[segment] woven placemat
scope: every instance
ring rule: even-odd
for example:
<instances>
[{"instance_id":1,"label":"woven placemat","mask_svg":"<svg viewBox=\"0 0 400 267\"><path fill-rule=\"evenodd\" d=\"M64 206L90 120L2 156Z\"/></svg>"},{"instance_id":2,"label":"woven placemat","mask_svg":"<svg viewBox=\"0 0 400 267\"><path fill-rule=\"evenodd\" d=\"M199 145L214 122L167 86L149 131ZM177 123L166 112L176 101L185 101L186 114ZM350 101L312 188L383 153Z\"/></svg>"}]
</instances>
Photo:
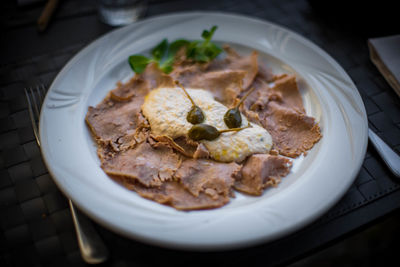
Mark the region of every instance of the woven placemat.
<instances>
[{"instance_id":1,"label":"woven placemat","mask_svg":"<svg viewBox=\"0 0 400 267\"><path fill-rule=\"evenodd\" d=\"M63 66L84 45L76 45L71 47L23 61L0 67L0 228L0 266L78 266L84 264L80 256L72 222L66 199L54 184L44 165L31 128L23 88L41 84L48 86ZM400 100L370 61L365 39L352 35L343 33L334 28L329 28L313 15L309 5L304 1L271 1L266 7L262 1L222 1L204 9L231 11L254 16L268 20L287 27L312 40L335 58L349 74L357 86L365 104L370 125L391 147L400 153ZM253 252L247 250L207 254L191 252L182 252L154 247L121 237L96 224L97 229L111 251L111 258L108 264L115 266L147 266L158 265L165 260L168 264L197 266L208 264L211 260L216 264L246 264L257 261L256 257L264 257L258 249ZM373 149L368 148L367 154L361 170L355 182L339 203L315 223L321 225L363 206L399 189L399 185ZM160 1L155 5L151 5L148 11L149 15L190 8L187 3L176 1L182 4L177 8L165 1Z\"/></svg>"}]
</instances>

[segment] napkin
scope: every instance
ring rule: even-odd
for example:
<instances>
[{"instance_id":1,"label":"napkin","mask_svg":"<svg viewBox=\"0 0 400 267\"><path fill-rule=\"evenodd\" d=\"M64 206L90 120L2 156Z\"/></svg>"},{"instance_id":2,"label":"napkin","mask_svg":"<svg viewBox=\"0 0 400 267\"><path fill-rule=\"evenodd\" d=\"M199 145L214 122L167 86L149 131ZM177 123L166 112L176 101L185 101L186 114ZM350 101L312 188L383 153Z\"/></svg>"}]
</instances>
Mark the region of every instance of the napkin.
<instances>
[{"instance_id":1,"label":"napkin","mask_svg":"<svg viewBox=\"0 0 400 267\"><path fill-rule=\"evenodd\" d=\"M384 37L368 39L368 44L370 55L372 61L390 85L394 89L396 93L400 96L400 35L393 35Z\"/></svg>"}]
</instances>

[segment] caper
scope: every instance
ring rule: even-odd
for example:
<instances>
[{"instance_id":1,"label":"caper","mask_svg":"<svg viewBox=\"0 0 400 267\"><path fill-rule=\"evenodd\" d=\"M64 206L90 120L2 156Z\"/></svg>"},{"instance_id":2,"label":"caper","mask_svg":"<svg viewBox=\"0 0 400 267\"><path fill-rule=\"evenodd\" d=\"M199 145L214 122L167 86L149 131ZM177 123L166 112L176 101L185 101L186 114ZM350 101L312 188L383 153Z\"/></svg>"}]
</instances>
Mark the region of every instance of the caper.
<instances>
[{"instance_id":1,"label":"caper","mask_svg":"<svg viewBox=\"0 0 400 267\"><path fill-rule=\"evenodd\" d=\"M236 128L241 126L242 122L241 113L240 115L239 107L248 96L252 92L254 91L255 87L252 87L241 99L237 104L236 106L230 109L225 113L224 117L224 121L228 128Z\"/></svg>"},{"instance_id":2,"label":"caper","mask_svg":"<svg viewBox=\"0 0 400 267\"><path fill-rule=\"evenodd\" d=\"M197 106L184 87L177 81L175 81L175 84L182 88L186 95L188 97L192 104L192 108L191 109L188 113L186 118L188 122L192 123L193 124L198 124L203 122L205 118L204 114L200 107Z\"/></svg>"},{"instance_id":3,"label":"caper","mask_svg":"<svg viewBox=\"0 0 400 267\"><path fill-rule=\"evenodd\" d=\"M197 124L192 126L188 133L189 138L190 138L195 141L204 140L202 139L206 140L211 141L217 138L221 135L221 133L227 132L231 132L235 131L236 132L242 130L246 128L251 127L249 123L248 126L240 128L236 128L221 130L216 129L215 127L207 124L204 124L200 123L202 124Z\"/></svg>"},{"instance_id":4,"label":"caper","mask_svg":"<svg viewBox=\"0 0 400 267\"><path fill-rule=\"evenodd\" d=\"M193 124L198 124L203 122L204 120L204 115L202 111L199 107L195 105L196 106L192 106L191 110L188 113L186 118L188 122L192 123Z\"/></svg>"},{"instance_id":5,"label":"caper","mask_svg":"<svg viewBox=\"0 0 400 267\"><path fill-rule=\"evenodd\" d=\"M213 140L219 137L221 133L214 127L210 125L206 124L197 124L192 126L188 133L189 138L196 141L204 139L207 140Z\"/></svg>"},{"instance_id":6,"label":"caper","mask_svg":"<svg viewBox=\"0 0 400 267\"><path fill-rule=\"evenodd\" d=\"M241 126L242 120L241 115L237 107L230 109L225 113L224 117L224 121L228 128L236 128Z\"/></svg>"}]
</instances>

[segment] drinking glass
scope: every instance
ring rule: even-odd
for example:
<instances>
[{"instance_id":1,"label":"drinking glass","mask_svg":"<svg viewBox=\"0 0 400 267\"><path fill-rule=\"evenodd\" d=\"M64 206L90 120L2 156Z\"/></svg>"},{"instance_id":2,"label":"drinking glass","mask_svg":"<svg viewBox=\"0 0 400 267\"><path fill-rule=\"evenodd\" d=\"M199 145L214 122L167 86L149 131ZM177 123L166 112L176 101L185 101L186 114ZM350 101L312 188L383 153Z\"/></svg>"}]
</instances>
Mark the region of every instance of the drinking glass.
<instances>
[{"instance_id":1,"label":"drinking glass","mask_svg":"<svg viewBox=\"0 0 400 267\"><path fill-rule=\"evenodd\" d=\"M129 24L138 20L144 13L146 9L147 5L147 0L98 0L98 10L100 19L105 23L114 26L120 26Z\"/></svg>"}]
</instances>

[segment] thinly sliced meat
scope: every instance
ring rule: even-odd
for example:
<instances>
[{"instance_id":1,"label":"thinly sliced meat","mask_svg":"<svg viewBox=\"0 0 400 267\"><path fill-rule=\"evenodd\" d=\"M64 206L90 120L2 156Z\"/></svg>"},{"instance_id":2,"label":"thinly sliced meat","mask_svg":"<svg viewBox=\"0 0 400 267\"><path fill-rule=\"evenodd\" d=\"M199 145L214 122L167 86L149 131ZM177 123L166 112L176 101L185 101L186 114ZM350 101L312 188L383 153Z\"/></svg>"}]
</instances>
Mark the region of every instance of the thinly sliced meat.
<instances>
[{"instance_id":1,"label":"thinly sliced meat","mask_svg":"<svg viewBox=\"0 0 400 267\"><path fill-rule=\"evenodd\" d=\"M187 64L187 62L181 59L180 64L175 66L174 70L170 75L175 79L180 81L185 87L198 88L203 88L212 92L216 99L226 105L231 105L237 96L252 83L258 71L258 66L257 59L258 55L255 51L250 55L246 57L239 57L234 50L228 47L225 47L227 54L226 58L213 60L209 63L195 63Z\"/></svg>"},{"instance_id":2,"label":"thinly sliced meat","mask_svg":"<svg viewBox=\"0 0 400 267\"><path fill-rule=\"evenodd\" d=\"M175 87L175 85L174 81L172 77L162 72L158 67L156 63L151 63L146 66L146 68L143 73L139 74L139 78L148 82L149 89L151 90L160 87Z\"/></svg>"},{"instance_id":3,"label":"thinly sliced meat","mask_svg":"<svg viewBox=\"0 0 400 267\"><path fill-rule=\"evenodd\" d=\"M270 90L269 98L274 101L278 102L281 106L289 108L301 113L305 113L305 110L303 106L302 98L297 85L296 78L294 75L282 75L279 79L275 81L275 84Z\"/></svg>"},{"instance_id":4,"label":"thinly sliced meat","mask_svg":"<svg viewBox=\"0 0 400 267\"><path fill-rule=\"evenodd\" d=\"M244 77L243 76L243 81L242 85L244 89L248 88L253 81L258 72L259 67L257 61L258 63L258 54L255 50L248 56L242 57L237 54L233 49L228 46L224 47L226 54L226 58L222 59L215 60L209 63L205 69L208 72L226 70L245 71L246 73Z\"/></svg>"},{"instance_id":5,"label":"thinly sliced meat","mask_svg":"<svg viewBox=\"0 0 400 267\"><path fill-rule=\"evenodd\" d=\"M146 186L160 186L165 181L172 180L174 174L181 164L181 157L175 153L170 148L162 147L155 149L150 146L147 142L143 142L135 147L122 152L111 154L104 148L99 149L99 153L102 162L101 166L106 173L110 175L115 175L127 177L137 181Z\"/></svg>"},{"instance_id":6,"label":"thinly sliced meat","mask_svg":"<svg viewBox=\"0 0 400 267\"><path fill-rule=\"evenodd\" d=\"M304 152L310 149L320 140L321 136L319 125L315 122L314 118L308 116L303 113L300 113L288 108L284 107L272 101L267 104L266 112L262 115L261 124L267 129L271 135L273 140L274 146L279 152L282 155L295 158Z\"/></svg>"},{"instance_id":7,"label":"thinly sliced meat","mask_svg":"<svg viewBox=\"0 0 400 267\"><path fill-rule=\"evenodd\" d=\"M164 146L169 147L187 157L196 159L201 158L209 158L209 153L206 147L202 144L194 141L188 138L183 136L176 139L175 140L167 136L158 136L150 135L150 144L155 148Z\"/></svg>"},{"instance_id":8,"label":"thinly sliced meat","mask_svg":"<svg viewBox=\"0 0 400 267\"><path fill-rule=\"evenodd\" d=\"M204 74L204 68L199 64L191 64L189 65L183 64L179 65L174 66L174 70L170 73L170 75L174 80L178 80L183 86L187 86L191 84L193 80L197 78L198 76L199 75Z\"/></svg>"},{"instance_id":9,"label":"thinly sliced meat","mask_svg":"<svg viewBox=\"0 0 400 267\"><path fill-rule=\"evenodd\" d=\"M159 187L146 187L138 183L130 181L124 183L124 186L130 189L136 191L140 195L145 198L153 200L159 203L171 206L179 210L193 210L208 209L217 208L222 206L229 202L230 199L229 196L219 195L212 195L202 192L196 197L185 189L183 185L175 181L169 181L165 182Z\"/></svg>"},{"instance_id":10,"label":"thinly sliced meat","mask_svg":"<svg viewBox=\"0 0 400 267\"><path fill-rule=\"evenodd\" d=\"M219 71L207 72L194 78L187 82L188 83L183 85L190 88L202 88L211 92L216 100L228 106L232 104L240 93L243 87L242 83L246 73L245 71L228 70Z\"/></svg>"},{"instance_id":11,"label":"thinly sliced meat","mask_svg":"<svg viewBox=\"0 0 400 267\"><path fill-rule=\"evenodd\" d=\"M261 195L264 189L268 187L277 185L280 181L281 177L285 177L290 171L292 163L289 159L279 156L275 156L267 154L255 154L250 157L246 162L241 170L240 176L238 175L234 185L235 189L251 195Z\"/></svg>"},{"instance_id":12,"label":"thinly sliced meat","mask_svg":"<svg viewBox=\"0 0 400 267\"><path fill-rule=\"evenodd\" d=\"M175 87L173 79L168 75L167 75L160 70L155 63L150 63L140 75L135 75L132 79L125 83L118 82L117 87L110 92L110 98L116 101L125 101L130 99L134 96L144 97L149 91L155 88L163 86L166 87Z\"/></svg>"},{"instance_id":13,"label":"thinly sliced meat","mask_svg":"<svg viewBox=\"0 0 400 267\"><path fill-rule=\"evenodd\" d=\"M258 53L255 51L253 51L250 56L244 57L239 57L239 58L235 60L231 60L230 64L227 67L228 69L242 71L246 71L246 73L243 79L243 83L242 85L244 89L247 89L253 81L258 71L258 62L257 64Z\"/></svg>"},{"instance_id":14,"label":"thinly sliced meat","mask_svg":"<svg viewBox=\"0 0 400 267\"><path fill-rule=\"evenodd\" d=\"M271 69L261 65L258 66L258 71L257 76L258 76L263 80L268 83L273 82L275 79L276 81L277 76L273 74L272 70Z\"/></svg>"},{"instance_id":15,"label":"thinly sliced meat","mask_svg":"<svg viewBox=\"0 0 400 267\"><path fill-rule=\"evenodd\" d=\"M209 158L210 155L208 150L207 149L204 145L205 144L200 143L199 144L196 149L196 150L193 155L193 158L196 159L205 159Z\"/></svg>"},{"instance_id":16,"label":"thinly sliced meat","mask_svg":"<svg viewBox=\"0 0 400 267\"><path fill-rule=\"evenodd\" d=\"M138 126L138 128L136 128L135 132L127 134L117 140L117 143L112 145L115 151L124 151L135 147L136 145L146 141L149 135L150 129L148 128L141 128L141 126ZM117 148L116 150L115 146L116 144Z\"/></svg>"},{"instance_id":17,"label":"thinly sliced meat","mask_svg":"<svg viewBox=\"0 0 400 267\"><path fill-rule=\"evenodd\" d=\"M244 102L243 107L244 110L261 111L265 109L270 101L274 101L278 103L283 107L286 107L292 109L297 112L305 113L303 105L302 98L297 85L295 76L286 74L281 76L275 81L275 85L271 88L268 84L261 76L257 76L251 86L251 87L255 87L254 93L253 91ZM245 95L245 92L241 93Z\"/></svg>"},{"instance_id":18,"label":"thinly sliced meat","mask_svg":"<svg viewBox=\"0 0 400 267\"><path fill-rule=\"evenodd\" d=\"M175 174L176 178L180 179L181 183L195 196L199 196L200 192L204 192L213 195L229 195L231 192L231 187L234 182L234 177L240 170L240 165L233 162L231 163L220 163L209 160L200 160L188 159L190 160L185 160Z\"/></svg>"},{"instance_id":19,"label":"thinly sliced meat","mask_svg":"<svg viewBox=\"0 0 400 267\"><path fill-rule=\"evenodd\" d=\"M149 91L149 82L145 80L140 78L139 76L135 75L132 79L125 83L118 82L116 88L110 91L110 97L112 100L119 101L126 101L130 99L134 96L138 96L141 97L146 95Z\"/></svg>"},{"instance_id":20,"label":"thinly sliced meat","mask_svg":"<svg viewBox=\"0 0 400 267\"><path fill-rule=\"evenodd\" d=\"M270 88L268 84L259 76L257 75L250 87L250 89L254 87L254 91L248 96L240 107L240 111L248 118L248 120L254 123L261 124L259 113L261 111L264 109L269 100L269 96ZM246 90L239 96L242 97L248 91Z\"/></svg>"},{"instance_id":21,"label":"thinly sliced meat","mask_svg":"<svg viewBox=\"0 0 400 267\"><path fill-rule=\"evenodd\" d=\"M290 157L295 157L312 148L315 143L321 138L320 128L313 118L306 115L303 105L302 98L297 85L295 76L294 75L281 75L275 82L275 84L272 88L263 80L258 75L252 84L256 89L244 102L240 110L253 122L260 123L271 134L275 148L283 155Z\"/></svg>"},{"instance_id":22,"label":"thinly sliced meat","mask_svg":"<svg viewBox=\"0 0 400 267\"><path fill-rule=\"evenodd\" d=\"M244 101L242 107L247 110L258 111L263 109L268 102L271 89L269 85L259 76L256 76L256 77L250 87L253 88L254 86L254 91L250 94L248 96ZM241 97L247 93L248 89L239 96Z\"/></svg>"},{"instance_id":23,"label":"thinly sliced meat","mask_svg":"<svg viewBox=\"0 0 400 267\"><path fill-rule=\"evenodd\" d=\"M223 48L226 54L227 59L229 59L231 61L237 59L239 59L241 57L233 48L226 44L222 46L224 47Z\"/></svg>"},{"instance_id":24,"label":"thinly sliced meat","mask_svg":"<svg viewBox=\"0 0 400 267\"><path fill-rule=\"evenodd\" d=\"M174 138L174 142L185 150L188 155L189 153L189 157L193 157L193 156L197 149L200 144L199 142L194 141L186 136L182 136L175 139Z\"/></svg>"},{"instance_id":25,"label":"thinly sliced meat","mask_svg":"<svg viewBox=\"0 0 400 267\"><path fill-rule=\"evenodd\" d=\"M136 132L136 130L141 122L140 113L141 106L143 102L143 97L135 97L130 100L122 102L115 102L110 99L106 99L95 107L89 107L86 116L86 122L91 130L98 143L105 145L110 144L118 152L120 144L125 145L127 144L122 142L125 136L133 136ZM132 140L129 138L125 138L125 140Z\"/></svg>"},{"instance_id":26,"label":"thinly sliced meat","mask_svg":"<svg viewBox=\"0 0 400 267\"><path fill-rule=\"evenodd\" d=\"M140 125L142 115L140 113L142 104L143 104L145 95L152 89L160 86L171 87L175 87L173 79L159 70L155 64L150 63L142 74L136 76L125 84L118 84L102 102L95 107L89 107L86 117L86 121L96 140L100 143L105 145L109 144L117 151L132 146L132 141L137 133L136 130Z\"/></svg>"},{"instance_id":27,"label":"thinly sliced meat","mask_svg":"<svg viewBox=\"0 0 400 267\"><path fill-rule=\"evenodd\" d=\"M163 135L164 136L158 136L150 135L150 137L153 141L149 143L154 147L156 148L159 147L169 147L173 149L187 157L192 157L194 153L194 148L189 150L186 150L178 144L171 138L167 136Z\"/></svg>"}]
</instances>

